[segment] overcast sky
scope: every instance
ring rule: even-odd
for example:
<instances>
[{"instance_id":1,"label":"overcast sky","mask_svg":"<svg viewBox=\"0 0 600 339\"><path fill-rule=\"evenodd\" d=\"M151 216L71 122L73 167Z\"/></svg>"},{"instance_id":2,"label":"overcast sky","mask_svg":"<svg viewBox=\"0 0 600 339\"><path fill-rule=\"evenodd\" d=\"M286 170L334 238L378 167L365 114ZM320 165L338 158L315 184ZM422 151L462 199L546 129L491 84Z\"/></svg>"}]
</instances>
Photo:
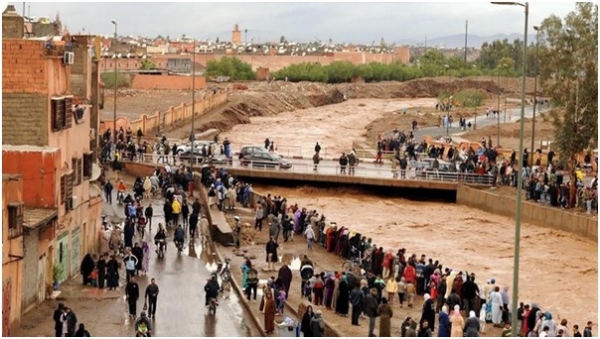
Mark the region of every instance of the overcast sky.
<instances>
[{"instance_id":1,"label":"overcast sky","mask_svg":"<svg viewBox=\"0 0 600 339\"><path fill-rule=\"evenodd\" d=\"M430 39L457 34L464 34L465 20L469 20L469 34L484 36L499 34L522 33L524 17L522 7L508 6L496 6L486 2L457 3L451 2L429 3L310 3L306 2L252 3L150 3L146 2L110 3L92 3L75 2L71 3L27 3L32 17L44 16L54 18L58 12L72 34L83 32L94 34L112 34L115 30L110 20L117 20L119 35L167 36L179 37L183 34L200 39L220 39L230 40L233 25L238 22L241 30L248 29L247 38L254 41L278 40L282 35L291 41L314 41L316 37L323 41L369 43L374 40L378 42L383 37L388 43L404 40L424 41L426 35ZM574 3L562 2L530 2L530 26L538 24L553 13L561 18L574 9ZM11 2L21 14L23 7L23 2Z\"/></svg>"}]
</instances>

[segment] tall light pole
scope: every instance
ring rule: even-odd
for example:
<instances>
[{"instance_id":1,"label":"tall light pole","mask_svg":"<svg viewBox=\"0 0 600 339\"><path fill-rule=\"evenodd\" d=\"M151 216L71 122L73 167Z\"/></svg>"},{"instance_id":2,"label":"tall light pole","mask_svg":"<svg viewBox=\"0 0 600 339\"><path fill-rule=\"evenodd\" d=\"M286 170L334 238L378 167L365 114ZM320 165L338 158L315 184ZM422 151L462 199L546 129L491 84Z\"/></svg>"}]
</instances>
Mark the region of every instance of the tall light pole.
<instances>
[{"instance_id":1,"label":"tall light pole","mask_svg":"<svg viewBox=\"0 0 600 339\"><path fill-rule=\"evenodd\" d=\"M532 136L530 154L531 152L531 164L533 164L534 155L535 151L535 120L536 116L537 96L537 81L539 70L538 51L539 53L539 34L540 26L532 26L536 32L536 45L535 60L534 95L533 113L532 120Z\"/></svg>"},{"instance_id":2,"label":"tall light pole","mask_svg":"<svg viewBox=\"0 0 600 339\"><path fill-rule=\"evenodd\" d=\"M474 119L473 130L476 130L477 116L477 102L475 102L474 109L475 113L474 115ZM478 93L478 89L477 74L476 75L476 94ZM477 72L477 66L475 65L473 65L473 67Z\"/></svg>"},{"instance_id":3,"label":"tall light pole","mask_svg":"<svg viewBox=\"0 0 600 339\"><path fill-rule=\"evenodd\" d=\"M500 114L499 116L500 110L500 95L501 93L499 76L500 74L500 65L498 65L497 76L497 81L499 92L498 90L497 101L497 108L496 112L497 116L497 138L496 147L500 147Z\"/></svg>"},{"instance_id":4,"label":"tall light pole","mask_svg":"<svg viewBox=\"0 0 600 339\"><path fill-rule=\"evenodd\" d=\"M117 39L117 23L115 20L111 20L112 24L114 24L114 40L115 44L114 53L115 58L114 63L114 92L113 115L113 143L116 148L117 141L117 131L116 127L117 115L117 62L117 48L118 44Z\"/></svg>"},{"instance_id":5,"label":"tall light pole","mask_svg":"<svg viewBox=\"0 0 600 339\"><path fill-rule=\"evenodd\" d=\"M520 124L519 147L519 156L517 178L516 216L514 248L513 280L511 313L512 311L511 328L511 337L517 337L518 333L517 322L519 297L519 278L521 223L522 195L522 190L523 180L521 179L523 171L524 127L525 107L525 101L527 57L527 39L529 6L528 2L523 3L513 2L493 2L493 4L520 6L524 8L525 19L524 26L523 63L522 70L521 103Z\"/></svg>"},{"instance_id":6,"label":"tall light pole","mask_svg":"<svg viewBox=\"0 0 600 339\"><path fill-rule=\"evenodd\" d=\"M448 104L445 106L448 108L446 111L446 123L445 121L447 133L446 135L449 136L449 126L450 120L449 113L449 108L451 104L450 96L446 99L448 100ZM448 85L450 82L449 65L445 63L444 67L445 67L448 78Z\"/></svg>"},{"instance_id":7,"label":"tall light pole","mask_svg":"<svg viewBox=\"0 0 600 339\"><path fill-rule=\"evenodd\" d=\"M195 112L195 83L196 85L195 76L195 68L196 46L195 39L193 40L192 63L192 106L191 129L190 139L191 145L191 163L192 171L195 164L195 132L194 128Z\"/></svg>"}]
</instances>

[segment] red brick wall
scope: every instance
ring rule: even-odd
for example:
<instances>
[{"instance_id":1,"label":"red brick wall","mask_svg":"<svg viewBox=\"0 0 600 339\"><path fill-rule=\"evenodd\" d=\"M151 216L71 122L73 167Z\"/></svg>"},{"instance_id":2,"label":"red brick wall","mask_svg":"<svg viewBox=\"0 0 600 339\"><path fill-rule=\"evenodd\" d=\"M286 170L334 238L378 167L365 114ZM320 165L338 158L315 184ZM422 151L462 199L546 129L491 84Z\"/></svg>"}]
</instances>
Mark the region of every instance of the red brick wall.
<instances>
[{"instance_id":1,"label":"red brick wall","mask_svg":"<svg viewBox=\"0 0 600 339\"><path fill-rule=\"evenodd\" d=\"M23 201L26 206L37 207L52 207L57 205L59 187L56 187L57 170L60 171L60 150L50 151L42 151L36 150L30 151L26 150L28 146L23 146L23 150L3 150L2 155L2 167L3 173L21 174L23 179Z\"/></svg>"},{"instance_id":2,"label":"red brick wall","mask_svg":"<svg viewBox=\"0 0 600 339\"><path fill-rule=\"evenodd\" d=\"M241 55L235 56L242 61L251 64L253 69L261 67L268 68L273 72L292 64L307 62L317 62L326 65L334 61L349 61L355 64L369 63L374 62L389 63L396 60L408 64L410 55L408 48L396 48L396 54L375 54L359 52L341 52L326 56L291 56L287 55L283 56L272 55ZM154 63L158 68L165 68L169 58L187 58L191 59L192 55L159 55L151 57ZM134 59L119 59L117 62L118 69L125 70L133 70L138 69L140 60ZM196 54L196 62L206 66L207 62L211 60L218 60L227 55L201 54ZM104 59L99 62L101 71L112 71L114 66L114 59Z\"/></svg>"},{"instance_id":3,"label":"red brick wall","mask_svg":"<svg viewBox=\"0 0 600 339\"><path fill-rule=\"evenodd\" d=\"M48 93L48 84L47 65L45 57L45 45L44 41L16 39L3 39L2 44L2 89L3 93Z\"/></svg>"},{"instance_id":4,"label":"red brick wall","mask_svg":"<svg viewBox=\"0 0 600 339\"><path fill-rule=\"evenodd\" d=\"M184 76L156 75L149 75L139 74L134 76L131 88L137 89L162 89L185 90L192 89L192 84L193 80L192 77ZM206 81L205 77L197 76L195 85L196 89L204 89L206 86Z\"/></svg>"}]
</instances>

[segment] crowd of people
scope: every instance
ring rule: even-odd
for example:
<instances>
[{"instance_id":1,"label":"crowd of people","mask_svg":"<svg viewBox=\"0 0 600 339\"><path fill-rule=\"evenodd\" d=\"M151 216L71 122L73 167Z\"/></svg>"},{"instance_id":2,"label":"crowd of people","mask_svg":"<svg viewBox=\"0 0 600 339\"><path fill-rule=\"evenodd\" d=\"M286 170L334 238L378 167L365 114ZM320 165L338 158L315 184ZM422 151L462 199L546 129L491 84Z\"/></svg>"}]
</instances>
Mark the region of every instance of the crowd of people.
<instances>
[{"instance_id":1,"label":"crowd of people","mask_svg":"<svg viewBox=\"0 0 600 339\"><path fill-rule=\"evenodd\" d=\"M264 222L268 226L269 240L265 246L265 260L269 271L276 271L274 263L279 262L279 239L282 234L284 242L293 241L294 236L304 236L309 252L314 244L319 244L333 254L341 257L356 265L349 265L347 270L316 273L311 260L305 255L301 261L300 277L302 281L300 295L310 301L314 307L322 307L344 317L350 317L352 325L360 326L360 319L368 318L369 325L367 335L374 336L375 323L379 317L379 336L392 336L394 306L422 309L420 319L404 318L399 331L402 336L431 336L435 333L439 336L478 336L484 332L487 325L497 327L503 336L510 336L512 328L510 313L510 300L507 286L501 286L493 278L480 285L476 282L475 274L451 268L425 255L410 254L405 248L395 251L377 246L370 238L328 221L324 215L289 203L285 198L268 195L257 204L255 228L260 231ZM518 312L518 333L522 336L576 336L579 332L579 325L569 326L567 319L562 319L557 324L550 311L543 311L536 302L530 304L521 303ZM275 315L283 313L283 306L289 297L293 274L287 262L282 262L277 275L270 276L263 288L263 296L259 308L264 313L266 333L274 332L273 322ZM242 286L248 299L256 302L256 291L258 287L258 271L248 258L242 266ZM302 330L306 336L323 336L323 314L321 310L314 311L311 306L302 319ZM416 305L415 296L423 296L423 305ZM591 324L584 329L586 336L591 335ZM214 180L220 180L220 172L216 170Z\"/></svg>"}]
</instances>

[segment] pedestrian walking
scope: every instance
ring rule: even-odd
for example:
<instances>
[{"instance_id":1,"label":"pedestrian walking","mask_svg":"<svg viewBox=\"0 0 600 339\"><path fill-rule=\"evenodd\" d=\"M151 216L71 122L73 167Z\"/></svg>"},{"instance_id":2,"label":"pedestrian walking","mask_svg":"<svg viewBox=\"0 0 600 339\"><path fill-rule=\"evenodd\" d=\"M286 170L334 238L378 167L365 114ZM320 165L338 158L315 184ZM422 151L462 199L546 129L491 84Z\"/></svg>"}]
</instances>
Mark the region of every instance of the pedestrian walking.
<instances>
[{"instance_id":1,"label":"pedestrian walking","mask_svg":"<svg viewBox=\"0 0 600 339\"><path fill-rule=\"evenodd\" d=\"M55 337L61 337L63 333L63 327L62 316L64 312L64 305L63 303L59 303L55 311L54 312L53 319L55 323Z\"/></svg>"},{"instance_id":2,"label":"pedestrian walking","mask_svg":"<svg viewBox=\"0 0 600 339\"><path fill-rule=\"evenodd\" d=\"M190 215L188 223L189 223L189 230L190 238L194 238L198 237L197 227L199 219L198 213L196 211L192 211L192 214Z\"/></svg>"},{"instance_id":3,"label":"pedestrian walking","mask_svg":"<svg viewBox=\"0 0 600 339\"><path fill-rule=\"evenodd\" d=\"M146 208L144 212L144 214L147 220L147 224L149 228L149 232L151 232L152 222L153 213L153 209L151 204L149 204Z\"/></svg>"},{"instance_id":4,"label":"pedestrian walking","mask_svg":"<svg viewBox=\"0 0 600 339\"><path fill-rule=\"evenodd\" d=\"M105 254L101 254L98 260L96 265L98 272L98 279L97 284L98 282L98 288L103 289L104 289L106 277L107 277L106 272L106 267L107 265L106 258Z\"/></svg>"},{"instance_id":5,"label":"pedestrian walking","mask_svg":"<svg viewBox=\"0 0 600 339\"><path fill-rule=\"evenodd\" d=\"M123 259L124 265L125 263L126 275L126 279L129 281L131 277L135 276L135 272L138 260L136 256L131 253L131 249L127 248L127 254Z\"/></svg>"},{"instance_id":6,"label":"pedestrian walking","mask_svg":"<svg viewBox=\"0 0 600 339\"><path fill-rule=\"evenodd\" d=\"M314 166L313 170L316 171L317 171L318 166L320 161L320 157L318 152L316 152L313 156L313 160Z\"/></svg>"},{"instance_id":7,"label":"pedestrian walking","mask_svg":"<svg viewBox=\"0 0 600 339\"><path fill-rule=\"evenodd\" d=\"M144 277L147 273L149 268L149 261L150 249L148 244L145 240L142 243L142 251L143 255L142 260L142 266L141 271L142 269L142 274Z\"/></svg>"},{"instance_id":8,"label":"pedestrian walking","mask_svg":"<svg viewBox=\"0 0 600 339\"><path fill-rule=\"evenodd\" d=\"M311 225L308 225L307 229L305 230L304 234L307 240L308 250L312 251L315 235Z\"/></svg>"},{"instance_id":9,"label":"pedestrian walking","mask_svg":"<svg viewBox=\"0 0 600 339\"><path fill-rule=\"evenodd\" d=\"M148 308L148 315L151 317L155 317L157 302L157 297L159 293L159 287L157 286L154 278L152 278L150 283L146 288L145 292L145 296Z\"/></svg>"},{"instance_id":10,"label":"pedestrian walking","mask_svg":"<svg viewBox=\"0 0 600 339\"><path fill-rule=\"evenodd\" d=\"M136 281L134 276L131 277L125 288L126 299L128 303L129 314L131 318L135 318L137 314L137 302L139 298L139 286Z\"/></svg>"},{"instance_id":11,"label":"pedestrian walking","mask_svg":"<svg viewBox=\"0 0 600 339\"><path fill-rule=\"evenodd\" d=\"M139 243L135 243L134 247L132 248L131 253L135 256L137 260L135 266L135 275L138 275L142 268L143 253L143 249L141 248Z\"/></svg>"},{"instance_id":12,"label":"pedestrian walking","mask_svg":"<svg viewBox=\"0 0 600 339\"><path fill-rule=\"evenodd\" d=\"M85 329L85 325L81 323L79 326L78 330L76 331L74 336L77 337L91 337L90 333Z\"/></svg>"},{"instance_id":13,"label":"pedestrian walking","mask_svg":"<svg viewBox=\"0 0 600 339\"><path fill-rule=\"evenodd\" d=\"M113 186L109 179L104 186L104 188L105 198L109 205L112 204L112 194Z\"/></svg>"},{"instance_id":14,"label":"pedestrian walking","mask_svg":"<svg viewBox=\"0 0 600 339\"><path fill-rule=\"evenodd\" d=\"M75 333L76 329L77 322L78 320L76 315L72 310L70 307L65 307L65 315L64 320L66 323L67 335L65 336L72 337L73 337Z\"/></svg>"}]
</instances>

